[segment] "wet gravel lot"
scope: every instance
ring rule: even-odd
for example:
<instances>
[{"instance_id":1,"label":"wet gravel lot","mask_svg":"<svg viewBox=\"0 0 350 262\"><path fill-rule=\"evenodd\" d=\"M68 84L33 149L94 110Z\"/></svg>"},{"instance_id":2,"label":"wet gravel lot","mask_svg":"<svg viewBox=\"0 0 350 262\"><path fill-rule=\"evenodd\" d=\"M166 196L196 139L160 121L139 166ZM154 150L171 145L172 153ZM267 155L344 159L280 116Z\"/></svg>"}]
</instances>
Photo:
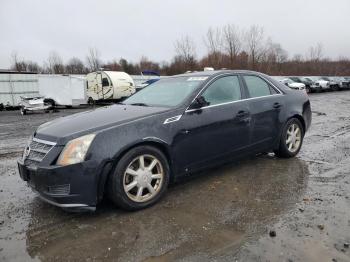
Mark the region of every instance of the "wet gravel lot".
<instances>
[{"instance_id":1,"label":"wet gravel lot","mask_svg":"<svg viewBox=\"0 0 350 262\"><path fill-rule=\"evenodd\" d=\"M28 138L38 125L54 118L78 112L86 109L67 109L54 113L22 116L17 112L0 112L0 261L208 261L350 261L350 91L310 94L313 113L313 123L305 138L303 148L296 159L278 159L271 155L261 156L205 171L171 187L163 200L152 208L132 213L119 210L107 201L102 202L95 213L69 213L43 202L20 180L16 166L16 159L20 157Z\"/></svg>"}]
</instances>

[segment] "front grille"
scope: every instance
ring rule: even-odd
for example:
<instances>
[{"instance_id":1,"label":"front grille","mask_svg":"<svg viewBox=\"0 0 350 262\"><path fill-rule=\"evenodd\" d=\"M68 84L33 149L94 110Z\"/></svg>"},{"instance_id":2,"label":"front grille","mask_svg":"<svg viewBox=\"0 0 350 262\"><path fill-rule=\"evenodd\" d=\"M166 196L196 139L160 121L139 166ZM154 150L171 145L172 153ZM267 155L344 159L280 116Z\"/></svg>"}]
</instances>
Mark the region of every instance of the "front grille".
<instances>
[{"instance_id":1,"label":"front grille","mask_svg":"<svg viewBox=\"0 0 350 262\"><path fill-rule=\"evenodd\" d=\"M46 155L52 148L55 144L55 143L47 141L40 140L33 138L29 145L25 148L23 157L24 159L24 164L29 167L32 168L36 168L39 163L43 160Z\"/></svg>"}]
</instances>

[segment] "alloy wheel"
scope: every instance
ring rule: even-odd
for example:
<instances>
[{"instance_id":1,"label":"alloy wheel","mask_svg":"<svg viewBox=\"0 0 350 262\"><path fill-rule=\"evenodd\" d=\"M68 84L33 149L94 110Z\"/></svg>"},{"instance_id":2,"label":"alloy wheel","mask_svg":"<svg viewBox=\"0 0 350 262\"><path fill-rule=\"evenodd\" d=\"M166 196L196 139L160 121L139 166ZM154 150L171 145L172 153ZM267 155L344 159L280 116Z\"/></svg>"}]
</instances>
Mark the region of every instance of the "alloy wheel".
<instances>
[{"instance_id":1,"label":"alloy wheel","mask_svg":"<svg viewBox=\"0 0 350 262\"><path fill-rule=\"evenodd\" d=\"M297 151L300 147L301 143L301 135L302 133L300 127L296 124L291 124L287 130L286 145L288 150L293 153Z\"/></svg>"},{"instance_id":2,"label":"alloy wheel","mask_svg":"<svg viewBox=\"0 0 350 262\"><path fill-rule=\"evenodd\" d=\"M164 172L163 167L161 163L155 156L146 154L148 155L141 155L131 161L125 171L123 179L123 187L125 192L129 199L136 202L145 202L155 197L160 191L163 184L164 176Z\"/></svg>"}]
</instances>

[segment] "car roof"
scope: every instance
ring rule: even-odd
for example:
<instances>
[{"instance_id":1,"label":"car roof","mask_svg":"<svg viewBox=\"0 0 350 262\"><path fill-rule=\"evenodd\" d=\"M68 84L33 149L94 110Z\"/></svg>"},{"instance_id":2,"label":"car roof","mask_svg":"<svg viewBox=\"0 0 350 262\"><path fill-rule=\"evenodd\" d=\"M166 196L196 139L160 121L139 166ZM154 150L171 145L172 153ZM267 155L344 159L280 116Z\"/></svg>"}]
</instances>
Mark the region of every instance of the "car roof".
<instances>
[{"instance_id":1,"label":"car roof","mask_svg":"<svg viewBox=\"0 0 350 262\"><path fill-rule=\"evenodd\" d=\"M264 74L259 72L247 70L212 70L208 71L200 71L188 73L181 74L175 75L173 77L192 76L211 76L218 75L224 73L240 73L251 74L264 75Z\"/></svg>"}]
</instances>

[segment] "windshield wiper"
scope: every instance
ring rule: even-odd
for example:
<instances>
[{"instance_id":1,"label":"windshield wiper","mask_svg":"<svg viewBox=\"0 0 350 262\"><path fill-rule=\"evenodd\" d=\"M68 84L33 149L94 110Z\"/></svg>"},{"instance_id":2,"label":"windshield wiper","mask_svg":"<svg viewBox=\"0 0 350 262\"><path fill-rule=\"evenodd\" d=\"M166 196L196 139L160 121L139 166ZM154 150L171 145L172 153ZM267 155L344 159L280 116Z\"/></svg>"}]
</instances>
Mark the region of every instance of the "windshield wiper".
<instances>
[{"instance_id":1,"label":"windshield wiper","mask_svg":"<svg viewBox=\"0 0 350 262\"><path fill-rule=\"evenodd\" d=\"M140 106L150 106L144 103L132 103L129 105Z\"/></svg>"}]
</instances>

